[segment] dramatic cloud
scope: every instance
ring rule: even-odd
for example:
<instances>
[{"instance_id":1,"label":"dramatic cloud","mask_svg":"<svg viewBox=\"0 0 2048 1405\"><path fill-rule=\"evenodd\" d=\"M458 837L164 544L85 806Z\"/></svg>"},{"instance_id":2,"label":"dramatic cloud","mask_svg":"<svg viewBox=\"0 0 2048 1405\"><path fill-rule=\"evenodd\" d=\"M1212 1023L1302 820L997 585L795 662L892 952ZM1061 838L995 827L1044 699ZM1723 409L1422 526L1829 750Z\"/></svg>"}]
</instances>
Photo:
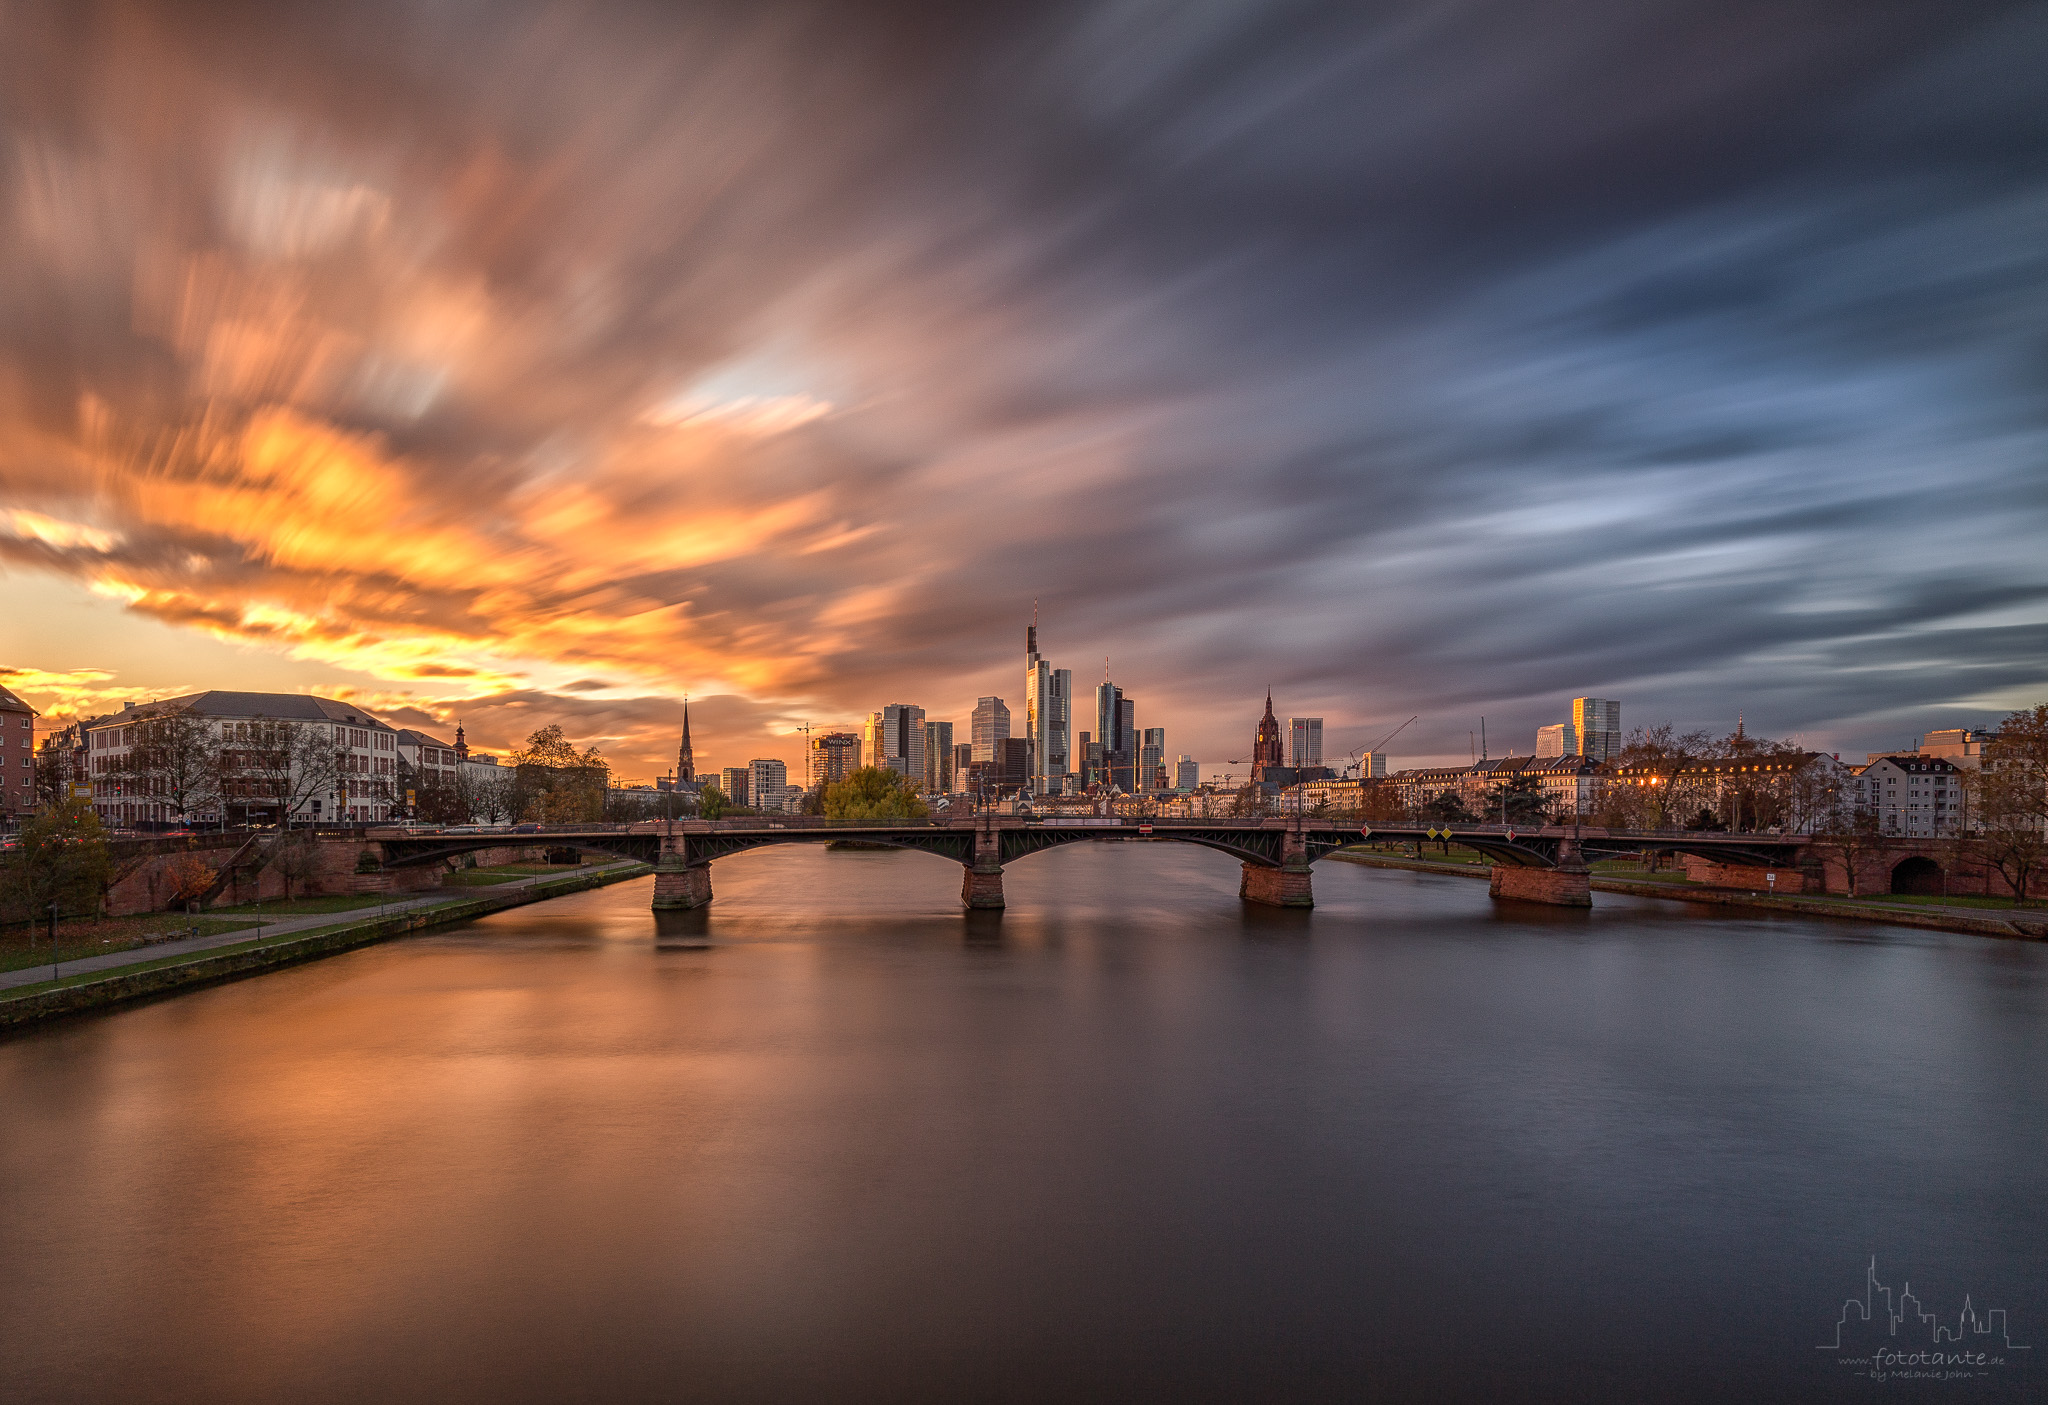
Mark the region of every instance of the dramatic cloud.
<instances>
[{"instance_id":1,"label":"dramatic cloud","mask_svg":"<svg viewBox=\"0 0 2048 1405\"><path fill-rule=\"evenodd\" d=\"M794 751L789 728L907 699L962 721L975 693L1015 690L1024 617L1037 598L1048 652L1092 683L1104 657L1175 751L1235 755L1264 687L1356 745L1415 711L1414 752L1459 752L1478 715L1519 746L1575 692L1622 697L1632 719L1733 720L1851 749L2031 700L2048 685L2048 394L2041 373L2048 316L2048 21L2024 6L1177 5L1131 1L997 17L843 6L9 7L0 52L0 570L73 580L120 609L349 675L356 700L499 745L554 719L648 774L669 755L679 695L706 699L699 744L727 762ZM134 679L97 657L107 676L20 685L66 708L237 679Z\"/></svg>"}]
</instances>

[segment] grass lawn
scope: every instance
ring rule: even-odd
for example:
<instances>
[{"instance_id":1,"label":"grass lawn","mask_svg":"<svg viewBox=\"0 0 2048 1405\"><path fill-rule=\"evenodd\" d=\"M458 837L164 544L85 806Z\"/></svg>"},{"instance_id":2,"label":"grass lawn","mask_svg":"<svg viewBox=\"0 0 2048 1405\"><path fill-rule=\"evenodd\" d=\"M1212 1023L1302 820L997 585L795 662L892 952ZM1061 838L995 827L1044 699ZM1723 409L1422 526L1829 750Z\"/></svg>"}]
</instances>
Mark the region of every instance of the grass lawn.
<instances>
[{"instance_id":1,"label":"grass lawn","mask_svg":"<svg viewBox=\"0 0 2048 1405\"><path fill-rule=\"evenodd\" d=\"M374 895L336 895L295 898L289 902L268 900L259 906L264 920L288 916L345 912L378 907L382 903L416 895L408 893L394 893L385 898ZM230 908L213 908L211 913L253 917L259 907L254 902Z\"/></svg>"},{"instance_id":2,"label":"grass lawn","mask_svg":"<svg viewBox=\"0 0 2048 1405\"><path fill-rule=\"evenodd\" d=\"M204 936L254 927L254 920L208 914L193 917L171 913L156 913L125 917L63 920L58 923L58 952L60 961L70 961L150 945L148 938L180 938L193 935ZM12 927L0 934L0 970L17 970L50 962L51 952L47 927Z\"/></svg>"},{"instance_id":3,"label":"grass lawn","mask_svg":"<svg viewBox=\"0 0 2048 1405\"><path fill-rule=\"evenodd\" d=\"M1966 907L2009 911L2022 910L2011 899L1973 896L1892 895L1886 894L1860 897L1854 901L1887 904L1942 907ZM2032 910L2040 911L2036 905Z\"/></svg>"}]
</instances>

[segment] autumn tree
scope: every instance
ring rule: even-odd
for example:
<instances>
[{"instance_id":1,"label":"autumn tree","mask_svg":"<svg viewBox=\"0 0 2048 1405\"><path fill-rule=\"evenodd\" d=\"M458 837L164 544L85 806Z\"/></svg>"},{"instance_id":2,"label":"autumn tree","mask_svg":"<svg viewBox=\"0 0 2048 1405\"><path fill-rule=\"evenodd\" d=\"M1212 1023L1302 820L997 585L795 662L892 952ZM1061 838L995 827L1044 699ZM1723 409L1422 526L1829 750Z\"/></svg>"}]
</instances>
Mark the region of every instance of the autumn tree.
<instances>
[{"instance_id":1,"label":"autumn tree","mask_svg":"<svg viewBox=\"0 0 2048 1405\"><path fill-rule=\"evenodd\" d=\"M512 753L515 811L524 819L546 824L601 821L610 781L610 767L594 746L579 754L558 725L551 724L530 734L525 747Z\"/></svg>"},{"instance_id":2,"label":"autumn tree","mask_svg":"<svg viewBox=\"0 0 2048 1405\"><path fill-rule=\"evenodd\" d=\"M184 905L189 909L212 889L218 877L218 869L211 865L198 853L187 851L173 856L165 865L163 871L170 888L172 902Z\"/></svg>"},{"instance_id":3,"label":"autumn tree","mask_svg":"<svg viewBox=\"0 0 2048 1405\"><path fill-rule=\"evenodd\" d=\"M1995 741L1986 748L1981 767L1970 783L1974 848L1984 862L1999 871L2011 889L2016 904L2025 904L2033 878L2048 862L2048 703L2014 713L2003 720Z\"/></svg>"},{"instance_id":4,"label":"autumn tree","mask_svg":"<svg viewBox=\"0 0 2048 1405\"><path fill-rule=\"evenodd\" d=\"M98 912L100 897L113 869L102 825L88 800L71 798L26 818L12 847L0 853L0 890L17 917L31 919L45 914L54 902L63 913Z\"/></svg>"},{"instance_id":5,"label":"autumn tree","mask_svg":"<svg viewBox=\"0 0 2048 1405\"><path fill-rule=\"evenodd\" d=\"M925 818L930 812L913 782L893 770L869 766L853 771L842 780L826 786L823 803L826 817L842 819L906 819Z\"/></svg>"}]
</instances>

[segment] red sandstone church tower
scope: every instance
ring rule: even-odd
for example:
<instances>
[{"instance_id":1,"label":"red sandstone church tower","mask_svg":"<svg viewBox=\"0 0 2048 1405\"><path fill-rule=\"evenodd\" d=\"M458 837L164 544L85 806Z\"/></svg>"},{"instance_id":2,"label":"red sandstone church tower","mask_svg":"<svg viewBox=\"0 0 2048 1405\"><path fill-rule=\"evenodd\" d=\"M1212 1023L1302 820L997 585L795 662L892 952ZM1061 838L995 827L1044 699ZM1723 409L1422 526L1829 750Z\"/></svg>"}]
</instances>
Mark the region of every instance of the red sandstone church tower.
<instances>
[{"instance_id":1,"label":"red sandstone church tower","mask_svg":"<svg viewBox=\"0 0 2048 1405\"><path fill-rule=\"evenodd\" d=\"M1269 767L1279 768L1285 765L1281 729L1274 714L1269 688L1264 715L1258 725L1252 760L1253 764L1252 778L1255 782L1263 780L1265 771Z\"/></svg>"}]
</instances>

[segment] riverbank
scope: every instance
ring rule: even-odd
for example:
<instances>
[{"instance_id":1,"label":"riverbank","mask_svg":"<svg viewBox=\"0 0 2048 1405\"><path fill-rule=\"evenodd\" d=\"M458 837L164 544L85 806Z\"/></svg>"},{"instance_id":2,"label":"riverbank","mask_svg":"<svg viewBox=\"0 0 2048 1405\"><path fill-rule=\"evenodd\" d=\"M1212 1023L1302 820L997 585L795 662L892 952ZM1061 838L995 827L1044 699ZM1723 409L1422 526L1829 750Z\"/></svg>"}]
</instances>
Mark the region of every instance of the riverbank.
<instances>
[{"instance_id":1,"label":"riverbank","mask_svg":"<svg viewBox=\"0 0 2048 1405\"><path fill-rule=\"evenodd\" d=\"M202 953L180 953L80 973L0 992L0 1033L53 1019L163 996L309 961L435 927L465 921L506 909L649 875L653 870L645 864L623 863L447 899L443 901L215 947Z\"/></svg>"},{"instance_id":2,"label":"riverbank","mask_svg":"<svg viewBox=\"0 0 2048 1405\"><path fill-rule=\"evenodd\" d=\"M1782 914L1839 918L2029 941L2048 939L2048 911L2015 912L2009 917L1949 908L1915 910L1880 903L1836 897L1772 895L1696 885L1685 880L1630 879L1602 876L1596 872L1590 879L1591 889L1684 902L1762 910ZM1369 866L1487 879L1492 869L1483 863L1438 862L1340 850L1329 857Z\"/></svg>"}]
</instances>

